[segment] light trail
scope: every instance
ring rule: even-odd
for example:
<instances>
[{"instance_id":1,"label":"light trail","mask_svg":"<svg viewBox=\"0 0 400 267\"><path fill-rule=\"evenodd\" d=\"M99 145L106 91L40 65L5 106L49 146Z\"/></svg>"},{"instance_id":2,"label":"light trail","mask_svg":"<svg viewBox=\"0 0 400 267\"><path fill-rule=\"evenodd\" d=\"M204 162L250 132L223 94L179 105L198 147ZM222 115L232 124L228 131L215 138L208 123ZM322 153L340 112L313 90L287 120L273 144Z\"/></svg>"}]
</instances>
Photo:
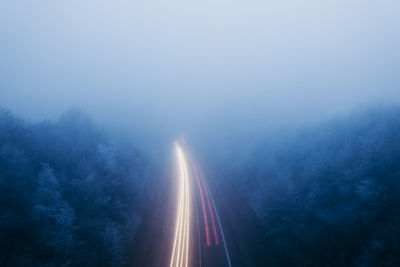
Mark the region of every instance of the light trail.
<instances>
[{"instance_id":1,"label":"light trail","mask_svg":"<svg viewBox=\"0 0 400 267\"><path fill-rule=\"evenodd\" d=\"M189 262L190 227L191 211L191 197L188 168L185 156L181 147L177 142L175 145L178 161L179 173L178 186L179 190L178 194L177 211L173 247L171 257L170 267L187 267Z\"/></svg>"},{"instance_id":2,"label":"light trail","mask_svg":"<svg viewBox=\"0 0 400 267\"><path fill-rule=\"evenodd\" d=\"M233 267L232 266L228 249L224 234L221 223L219 217L218 212L215 205L213 197L211 191L210 194L212 205L214 209L218 224L222 238L223 243L226 256L227 262L229 267ZM209 188L206 180L204 178L205 185L207 189L208 192L209 190Z\"/></svg>"},{"instance_id":3,"label":"light trail","mask_svg":"<svg viewBox=\"0 0 400 267\"><path fill-rule=\"evenodd\" d=\"M197 163L195 167L195 168L199 170L196 172L200 173L201 180L205 190L208 206L210 213L210 214L212 225L214 237L215 245L219 246L219 241L217 232L214 217L213 210L211 207L210 200L208 192L208 189L205 184L204 177L201 172L198 168Z\"/></svg>"},{"instance_id":4,"label":"light trail","mask_svg":"<svg viewBox=\"0 0 400 267\"><path fill-rule=\"evenodd\" d=\"M196 174L196 179L198 186L201 198L202 209L203 213L204 222L206 234L206 241L208 246L211 246L210 235L208 225L208 221L206 208L203 194L202 187L200 181L199 174L197 168L194 168L195 176Z\"/></svg>"}]
</instances>

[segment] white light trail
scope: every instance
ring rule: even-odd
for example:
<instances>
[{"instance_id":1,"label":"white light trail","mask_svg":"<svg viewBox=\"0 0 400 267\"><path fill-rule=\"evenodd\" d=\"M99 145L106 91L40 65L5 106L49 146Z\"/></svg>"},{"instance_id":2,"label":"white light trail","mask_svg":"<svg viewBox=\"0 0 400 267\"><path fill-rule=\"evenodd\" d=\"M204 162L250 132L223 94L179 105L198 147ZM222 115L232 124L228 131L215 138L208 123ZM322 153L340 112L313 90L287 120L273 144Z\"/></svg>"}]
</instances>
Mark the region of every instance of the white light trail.
<instances>
[{"instance_id":1,"label":"white light trail","mask_svg":"<svg viewBox=\"0 0 400 267\"><path fill-rule=\"evenodd\" d=\"M189 249L191 209L191 196L190 191L189 176L187 164L183 151L180 145L177 143L175 144L178 161L179 174L178 185L178 194L177 211L175 229L174 239L172 253L171 258L170 267L187 267L189 262Z\"/></svg>"}]
</instances>

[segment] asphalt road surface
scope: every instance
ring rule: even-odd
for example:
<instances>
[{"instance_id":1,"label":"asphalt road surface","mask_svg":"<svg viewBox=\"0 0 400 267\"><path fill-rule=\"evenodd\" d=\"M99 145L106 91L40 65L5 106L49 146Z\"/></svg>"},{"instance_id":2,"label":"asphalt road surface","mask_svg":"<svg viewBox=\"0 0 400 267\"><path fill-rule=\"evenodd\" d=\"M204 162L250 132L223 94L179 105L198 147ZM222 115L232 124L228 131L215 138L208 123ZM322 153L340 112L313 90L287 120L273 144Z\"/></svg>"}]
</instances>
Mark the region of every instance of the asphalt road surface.
<instances>
[{"instance_id":1,"label":"asphalt road surface","mask_svg":"<svg viewBox=\"0 0 400 267\"><path fill-rule=\"evenodd\" d=\"M181 143L176 143L168 174L160 179L149 208L147 214L137 232L128 266L169 266L173 267L190 266L213 266L218 267L229 266L266 266L275 265L272 253L265 244L263 237L263 231L254 213L241 198L234 186L229 183L229 179L221 179L218 170L204 169L186 146Z\"/></svg>"}]
</instances>

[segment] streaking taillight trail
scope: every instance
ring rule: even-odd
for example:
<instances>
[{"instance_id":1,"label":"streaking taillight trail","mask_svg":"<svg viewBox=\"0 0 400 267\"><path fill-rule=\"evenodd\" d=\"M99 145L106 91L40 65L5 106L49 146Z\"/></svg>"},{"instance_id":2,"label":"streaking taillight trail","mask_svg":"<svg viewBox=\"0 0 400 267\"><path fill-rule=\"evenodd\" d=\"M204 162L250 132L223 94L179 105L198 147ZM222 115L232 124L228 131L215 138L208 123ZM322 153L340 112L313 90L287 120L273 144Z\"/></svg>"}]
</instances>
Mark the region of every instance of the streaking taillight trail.
<instances>
[{"instance_id":1,"label":"streaking taillight trail","mask_svg":"<svg viewBox=\"0 0 400 267\"><path fill-rule=\"evenodd\" d=\"M209 189L206 179L195 159L190 153L186 155L181 144L175 142L175 151L177 159L178 172L177 177L177 190L176 215L172 249L170 261L170 267L188 267L189 264L193 264L193 259L190 259L190 245L193 244L190 239L192 220L191 216L192 212L192 196L191 192L192 188L191 183L192 180L189 171L189 163L198 187L202 213L204 221L204 230L208 249L218 249L220 242L218 234L220 234L228 266L231 267L231 263L225 238L220 219L214 201L212 193ZM214 246L212 246L211 235L213 236ZM201 240L199 233L198 240ZM201 261L201 254L198 259ZM199 250L201 246L199 242Z\"/></svg>"}]
</instances>

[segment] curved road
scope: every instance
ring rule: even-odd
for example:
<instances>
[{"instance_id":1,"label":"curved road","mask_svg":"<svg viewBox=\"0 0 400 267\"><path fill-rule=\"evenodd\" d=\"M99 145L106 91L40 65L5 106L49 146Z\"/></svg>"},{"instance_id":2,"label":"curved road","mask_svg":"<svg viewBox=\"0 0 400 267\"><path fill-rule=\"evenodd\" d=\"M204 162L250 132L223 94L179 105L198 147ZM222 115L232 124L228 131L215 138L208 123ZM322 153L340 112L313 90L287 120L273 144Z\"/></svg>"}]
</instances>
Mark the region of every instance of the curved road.
<instances>
[{"instance_id":1,"label":"curved road","mask_svg":"<svg viewBox=\"0 0 400 267\"><path fill-rule=\"evenodd\" d=\"M148 213L137 232L128 266L168 266L172 267L205 266L227 267L236 266L264 266L268 254L264 243L262 229L254 214L241 199L234 187L222 179L209 179L194 156L184 144L175 143L172 163L174 171L170 171L171 175L167 175L160 180Z\"/></svg>"}]
</instances>

